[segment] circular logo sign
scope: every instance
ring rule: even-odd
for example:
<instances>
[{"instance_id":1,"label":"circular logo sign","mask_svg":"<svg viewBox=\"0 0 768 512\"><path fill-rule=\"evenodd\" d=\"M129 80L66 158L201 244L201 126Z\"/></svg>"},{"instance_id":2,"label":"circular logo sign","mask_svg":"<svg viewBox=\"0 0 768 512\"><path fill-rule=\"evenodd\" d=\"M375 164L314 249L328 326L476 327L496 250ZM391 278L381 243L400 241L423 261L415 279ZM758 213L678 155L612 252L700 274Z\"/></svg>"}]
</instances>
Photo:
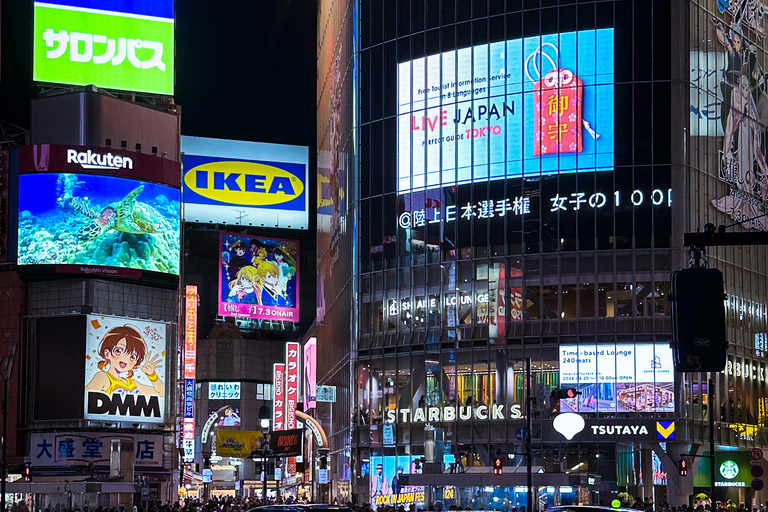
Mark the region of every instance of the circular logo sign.
<instances>
[{"instance_id":1,"label":"circular logo sign","mask_svg":"<svg viewBox=\"0 0 768 512\"><path fill-rule=\"evenodd\" d=\"M721 475L725 478L730 480L734 478L738 475L739 471L739 467L735 462L731 460L727 460L722 463L719 470Z\"/></svg>"},{"instance_id":2,"label":"circular logo sign","mask_svg":"<svg viewBox=\"0 0 768 512\"><path fill-rule=\"evenodd\" d=\"M617 499L614 499L611 504L613 508L617 508L621 507L621 501Z\"/></svg>"}]
</instances>

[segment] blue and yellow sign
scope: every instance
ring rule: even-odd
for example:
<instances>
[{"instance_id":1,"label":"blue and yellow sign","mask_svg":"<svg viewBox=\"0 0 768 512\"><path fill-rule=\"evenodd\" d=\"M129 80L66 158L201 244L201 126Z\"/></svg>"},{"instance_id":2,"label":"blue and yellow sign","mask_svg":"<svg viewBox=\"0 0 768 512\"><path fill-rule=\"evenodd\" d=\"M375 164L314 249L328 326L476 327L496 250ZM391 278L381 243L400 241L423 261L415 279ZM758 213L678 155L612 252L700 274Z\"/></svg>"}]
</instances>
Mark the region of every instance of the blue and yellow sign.
<instances>
[{"instance_id":1,"label":"blue and yellow sign","mask_svg":"<svg viewBox=\"0 0 768 512\"><path fill-rule=\"evenodd\" d=\"M188 222L214 223L218 224L308 229L308 148L304 147L191 137L182 137L184 180L184 220Z\"/></svg>"},{"instance_id":2,"label":"blue and yellow sign","mask_svg":"<svg viewBox=\"0 0 768 512\"><path fill-rule=\"evenodd\" d=\"M657 421L656 424L657 435L657 439L664 440L675 440L675 421Z\"/></svg>"}]
</instances>

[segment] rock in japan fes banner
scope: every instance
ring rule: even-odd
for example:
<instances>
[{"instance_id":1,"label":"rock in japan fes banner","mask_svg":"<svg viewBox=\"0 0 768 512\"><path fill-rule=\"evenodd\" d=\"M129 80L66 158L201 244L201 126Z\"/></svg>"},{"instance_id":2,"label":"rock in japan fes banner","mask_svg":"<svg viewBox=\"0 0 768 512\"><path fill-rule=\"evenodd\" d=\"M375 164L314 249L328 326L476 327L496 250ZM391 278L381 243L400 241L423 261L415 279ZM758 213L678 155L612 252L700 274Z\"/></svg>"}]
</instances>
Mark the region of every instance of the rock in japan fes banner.
<instances>
[{"instance_id":1,"label":"rock in japan fes banner","mask_svg":"<svg viewBox=\"0 0 768 512\"><path fill-rule=\"evenodd\" d=\"M219 316L242 317L264 320L281 320L291 322L299 322L299 281L297 261L299 256L299 243L295 241L256 237L236 234L220 233L219 300Z\"/></svg>"}]
</instances>

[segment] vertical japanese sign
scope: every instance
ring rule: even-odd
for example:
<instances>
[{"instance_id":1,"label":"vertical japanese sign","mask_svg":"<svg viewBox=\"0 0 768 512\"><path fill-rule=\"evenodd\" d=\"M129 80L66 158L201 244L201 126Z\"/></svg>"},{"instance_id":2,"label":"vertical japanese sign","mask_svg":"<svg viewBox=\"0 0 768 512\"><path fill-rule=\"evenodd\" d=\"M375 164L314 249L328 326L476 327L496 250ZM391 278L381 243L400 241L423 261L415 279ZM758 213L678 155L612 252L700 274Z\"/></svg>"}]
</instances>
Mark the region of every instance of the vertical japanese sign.
<instances>
[{"instance_id":1,"label":"vertical japanese sign","mask_svg":"<svg viewBox=\"0 0 768 512\"><path fill-rule=\"evenodd\" d=\"M296 409L299 396L299 387L300 383L299 374L299 359L300 345L296 342L290 342L286 344L286 367L285 376L286 380L285 387L285 413L286 429L291 430L296 428Z\"/></svg>"},{"instance_id":2,"label":"vertical japanese sign","mask_svg":"<svg viewBox=\"0 0 768 512\"><path fill-rule=\"evenodd\" d=\"M286 430L291 430L296 429L296 410L299 397L300 383L299 373L300 361L300 344L296 342L290 342L286 344L286 348L285 395L285 418ZM295 475L296 465L294 457L289 457L287 461L287 471L289 477Z\"/></svg>"},{"instance_id":3,"label":"vertical japanese sign","mask_svg":"<svg viewBox=\"0 0 768 512\"><path fill-rule=\"evenodd\" d=\"M285 430L285 369L286 365L283 363L275 363L273 366L273 388L274 392L273 423L273 431Z\"/></svg>"},{"instance_id":4,"label":"vertical japanese sign","mask_svg":"<svg viewBox=\"0 0 768 512\"><path fill-rule=\"evenodd\" d=\"M187 284L185 293L186 308L184 354L184 369L185 387L183 433L182 442L185 462L192 462L194 458L195 430L194 409L194 393L196 373L196 348L197 326L197 311L198 295L197 286Z\"/></svg>"}]
</instances>

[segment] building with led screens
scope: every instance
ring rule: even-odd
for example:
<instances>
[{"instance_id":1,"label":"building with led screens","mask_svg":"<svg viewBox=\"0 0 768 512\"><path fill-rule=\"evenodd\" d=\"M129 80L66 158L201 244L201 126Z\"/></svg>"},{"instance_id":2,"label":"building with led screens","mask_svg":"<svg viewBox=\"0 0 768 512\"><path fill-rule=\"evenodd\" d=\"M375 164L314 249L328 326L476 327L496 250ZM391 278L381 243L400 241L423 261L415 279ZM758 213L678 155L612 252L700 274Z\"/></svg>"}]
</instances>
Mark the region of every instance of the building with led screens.
<instances>
[{"instance_id":1,"label":"building with led screens","mask_svg":"<svg viewBox=\"0 0 768 512\"><path fill-rule=\"evenodd\" d=\"M715 376L714 405L708 400L707 374L676 374L672 365L669 273L689 264L681 235L710 223L735 231L764 231L768 170L766 165L765 6L763 2L546 1L364 0L357 2L320 2L318 148L320 210L318 216L318 307L325 305L318 333L319 354L327 347L345 355L340 366L318 361L319 382L352 387L349 405L351 424L335 416L334 432L349 432L353 448L348 454L337 444L335 494L352 493L377 505L440 500L449 505L481 507L526 505L524 442L530 434L536 501L541 504L609 503L621 493L678 506L710 488L707 416L714 410L718 499L763 500L768 497L751 489L749 449L764 445L767 260L765 247L712 248L706 260L725 274L729 351L726 371ZM686 477L677 473L681 454L697 454ZM504 480L490 480L495 458L503 458ZM526 392L532 395L531 430L526 430ZM559 398L558 390L578 390L573 398ZM530 361L531 385L526 387L526 367Z\"/></svg>"}]
</instances>

